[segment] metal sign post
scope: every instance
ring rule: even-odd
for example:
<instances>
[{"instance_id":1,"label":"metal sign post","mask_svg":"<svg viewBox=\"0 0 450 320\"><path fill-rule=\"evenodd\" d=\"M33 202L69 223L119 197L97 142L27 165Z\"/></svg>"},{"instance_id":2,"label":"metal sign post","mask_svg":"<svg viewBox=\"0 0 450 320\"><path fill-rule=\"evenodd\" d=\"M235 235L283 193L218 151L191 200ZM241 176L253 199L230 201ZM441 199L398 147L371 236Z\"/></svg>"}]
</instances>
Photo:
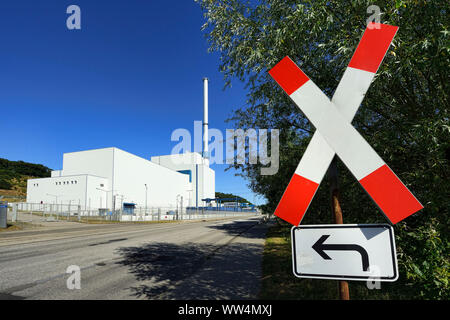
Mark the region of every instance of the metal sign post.
<instances>
[{"instance_id":1,"label":"metal sign post","mask_svg":"<svg viewBox=\"0 0 450 320\"><path fill-rule=\"evenodd\" d=\"M330 180L331 205L333 215L334 223L337 224L343 224L343 217L339 199L340 197L338 181L337 159L335 155L332 161L329 168L328 172ZM349 289L348 282L344 280L340 280L338 284L338 288L340 300L350 300Z\"/></svg>"}]
</instances>

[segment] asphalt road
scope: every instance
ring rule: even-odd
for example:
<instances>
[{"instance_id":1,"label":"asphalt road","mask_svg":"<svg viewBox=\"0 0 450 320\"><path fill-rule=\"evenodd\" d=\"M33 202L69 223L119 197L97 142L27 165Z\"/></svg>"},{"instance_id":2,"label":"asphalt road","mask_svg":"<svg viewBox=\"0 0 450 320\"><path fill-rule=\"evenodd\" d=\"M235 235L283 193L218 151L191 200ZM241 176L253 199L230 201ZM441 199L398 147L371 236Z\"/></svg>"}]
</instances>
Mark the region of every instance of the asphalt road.
<instances>
[{"instance_id":1,"label":"asphalt road","mask_svg":"<svg viewBox=\"0 0 450 320\"><path fill-rule=\"evenodd\" d=\"M256 299L260 285L262 252L267 225L259 223L259 218L231 220L137 225L135 224L90 225L67 223L55 227L24 231L0 233L0 299L178 299L182 300L201 299ZM69 265L78 265L81 270L81 289L67 289L67 281L71 275L65 271Z\"/></svg>"}]
</instances>

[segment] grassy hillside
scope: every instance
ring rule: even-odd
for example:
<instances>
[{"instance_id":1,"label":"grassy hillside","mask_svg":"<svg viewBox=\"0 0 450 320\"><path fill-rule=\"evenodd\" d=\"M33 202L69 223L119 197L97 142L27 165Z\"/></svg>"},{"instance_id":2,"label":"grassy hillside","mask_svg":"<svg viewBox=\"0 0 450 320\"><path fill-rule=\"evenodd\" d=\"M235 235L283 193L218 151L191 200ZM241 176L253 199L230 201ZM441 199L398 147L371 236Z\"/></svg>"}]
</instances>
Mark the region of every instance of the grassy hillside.
<instances>
[{"instance_id":1,"label":"grassy hillside","mask_svg":"<svg viewBox=\"0 0 450 320\"><path fill-rule=\"evenodd\" d=\"M29 163L22 161L11 161L6 159L0 158L0 196L5 196L4 200L11 201L20 201L25 199L26 193L27 179L33 178L50 177L51 173L51 169L40 164Z\"/></svg>"}]
</instances>

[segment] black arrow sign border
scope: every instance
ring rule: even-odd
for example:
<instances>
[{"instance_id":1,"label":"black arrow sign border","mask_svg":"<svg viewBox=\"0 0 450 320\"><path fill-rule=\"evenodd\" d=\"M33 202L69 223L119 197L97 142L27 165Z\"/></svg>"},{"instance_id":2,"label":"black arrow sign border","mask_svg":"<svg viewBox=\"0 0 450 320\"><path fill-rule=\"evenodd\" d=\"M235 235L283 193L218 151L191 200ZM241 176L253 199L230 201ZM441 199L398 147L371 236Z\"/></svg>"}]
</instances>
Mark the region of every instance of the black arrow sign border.
<instances>
[{"instance_id":1,"label":"black arrow sign border","mask_svg":"<svg viewBox=\"0 0 450 320\"><path fill-rule=\"evenodd\" d=\"M295 230L300 229L329 229L346 228L350 229L373 228L386 228L389 232L390 246L391 252L391 256L394 268L394 273L392 277L380 277L376 279L383 281L390 281L388 282L396 281L398 277L398 266L396 256L396 251L392 226L388 224L358 224L348 225L344 224L340 225L335 225L331 224L329 225L306 225L294 227L291 230L292 255L293 267L293 271L295 276L301 278L314 278L323 279L346 280L366 280L373 279L373 275L363 276L340 275L328 274L313 274L301 273L296 270L297 265L295 241Z\"/></svg>"}]
</instances>

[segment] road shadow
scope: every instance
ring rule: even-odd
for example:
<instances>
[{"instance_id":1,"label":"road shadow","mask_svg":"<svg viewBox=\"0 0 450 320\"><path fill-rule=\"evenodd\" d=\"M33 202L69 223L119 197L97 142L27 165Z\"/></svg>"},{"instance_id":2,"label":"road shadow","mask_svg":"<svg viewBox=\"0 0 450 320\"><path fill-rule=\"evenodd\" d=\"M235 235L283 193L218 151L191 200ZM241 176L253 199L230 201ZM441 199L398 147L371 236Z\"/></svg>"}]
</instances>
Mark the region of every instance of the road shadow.
<instances>
[{"instance_id":1,"label":"road shadow","mask_svg":"<svg viewBox=\"0 0 450 320\"><path fill-rule=\"evenodd\" d=\"M259 244L247 243L233 243L225 246L197 243L186 243L179 245L168 243L152 243L137 247L118 248L118 252L122 258L118 263L127 267L128 269L142 285L130 288L134 296L138 298L155 299L175 299L179 300L202 299L255 299L259 288L261 273L261 259L263 246Z\"/></svg>"},{"instance_id":2,"label":"road shadow","mask_svg":"<svg viewBox=\"0 0 450 320\"><path fill-rule=\"evenodd\" d=\"M252 220L242 220L234 221L227 223L216 225L211 225L207 227L210 228L225 232L230 235L235 236L240 236L246 238L257 239L261 239L265 238L265 232L261 232L264 228L259 220L254 219Z\"/></svg>"}]
</instances>

